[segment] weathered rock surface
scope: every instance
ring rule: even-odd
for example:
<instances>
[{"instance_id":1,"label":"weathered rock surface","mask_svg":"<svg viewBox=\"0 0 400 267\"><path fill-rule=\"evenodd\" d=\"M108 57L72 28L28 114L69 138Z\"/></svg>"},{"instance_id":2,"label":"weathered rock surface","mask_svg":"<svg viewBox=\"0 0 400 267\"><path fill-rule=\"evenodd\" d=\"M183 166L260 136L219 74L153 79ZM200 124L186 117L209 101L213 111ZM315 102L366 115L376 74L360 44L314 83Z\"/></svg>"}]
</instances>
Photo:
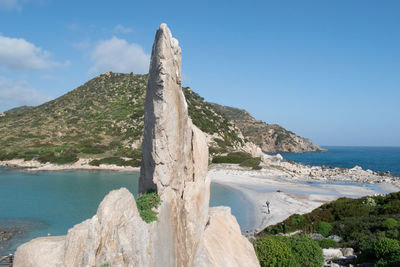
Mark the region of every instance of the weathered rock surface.
<instances>
[{"instance_id":1,"label":"weathered rock surface","mask_svg":"<svg viewBox=\"0 0 400 267\"><path fill-rule=\"evenodd\" d=\"M124 188L110 192L101 203L95 216L70 229L66 237L43 238L35 239L19 247L16 253L15 266L43 266L49 262L54 266L100 266L104 264L113 266L259 266L254 250L248 240L242 236L238 225L229 208L214 208L209 211L210 180L206 177L208 164L208 149L205 135L194 125L188 116L187 106L181 87L181 52L177 40L173 39L166 25L162 24L157 32L151 59L149 80L147 89L145 107L145 126L143 146L143 161L139 183L139 192L144 193L150 190L157 190L161 200L161 204L158 209L158 221L147 224L140 218L133 196Z\"/></svg>"},{"instance_id":2,"label":"weathered rock surface","mask_svg":"<svg viewBox=\"0 0 400 267\"><path fill-rule=\"evenodd\" d=\"M254 255L254 248L246 238L241 235L240 229L234 216L231 215L230 207L215 207L210 209L210 215L206 229L195 259L194 265L199 267L204 266L253 266L258 266L259 264L257 259Z\"/></svg>"}]
</instances>

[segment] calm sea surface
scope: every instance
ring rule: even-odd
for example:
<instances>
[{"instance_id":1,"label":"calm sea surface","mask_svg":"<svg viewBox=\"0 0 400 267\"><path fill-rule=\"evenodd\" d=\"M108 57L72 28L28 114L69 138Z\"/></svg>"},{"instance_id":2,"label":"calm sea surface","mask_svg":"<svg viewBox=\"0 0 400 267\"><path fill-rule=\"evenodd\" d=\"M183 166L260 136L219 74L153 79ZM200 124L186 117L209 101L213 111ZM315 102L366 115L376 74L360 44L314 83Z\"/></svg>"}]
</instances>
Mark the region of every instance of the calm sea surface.
<instances>
[{"instance_id":1,"label":"calm sea surface","mask_svg":"<svg viewBox=\"0 0 400 267\"><path fill-rule=\"evenodd\" d=\"M100 202L110 190L126 187L133 193L136 199L138 187L138 173L123 172L91 171L40 172L32 173L0 168L0 229L15 226L24 228L23 234L14 238L12 243L2 247L0 241L0 256L11 252L20 244L38 236L57 235L65 235L68 229L74 225L92 217L95 213ZM251 220L252 208L240 192L212 183L210 206L230 206L243 231L251 228Z\"/></svg>"},{"instance_id":2,"label":"calm sea surface","mask_svg":"<svg viewBox=\"0 0 400 267\"><path fill-rule=\"evenodd\" d=\"M364 169L370 169L374 171L379 171L383 172L390 171L395 176L400 176L400 147L351 147L329 146L325 146L329 151L316 153L282 153L283 158L287 160L291 160L314 166L318 166L322 165L329 166L347 168L351 168L357 165L362 167Z\"/></svg>"}]
</instances>

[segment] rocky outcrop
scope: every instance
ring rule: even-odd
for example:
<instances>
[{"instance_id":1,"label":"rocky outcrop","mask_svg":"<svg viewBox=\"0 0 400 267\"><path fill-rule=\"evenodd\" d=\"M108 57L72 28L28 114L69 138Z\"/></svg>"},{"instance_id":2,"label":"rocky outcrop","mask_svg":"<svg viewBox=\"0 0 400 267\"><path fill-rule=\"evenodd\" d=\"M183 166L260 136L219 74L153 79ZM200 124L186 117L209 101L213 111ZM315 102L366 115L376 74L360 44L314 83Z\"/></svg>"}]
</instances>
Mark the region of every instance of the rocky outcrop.
<instances>
[{"instance_id":1,"label":"rocky outcrop","mask_svg":"<svg viewBox=\"0 0 400 267\"><path fill-rule=\"evenodd\" d=\"M279 125L275 124L268 124L262 121L256 120L248 111L232 107L224 106L212 103L213 107L225 115L229 119L233 121L243 134L243 136L261 148L263 152L269 153L282 152L316 152L326 150L321 148L310 140L309 139L298 136L294 133L285 129Z\"/></svg>"},{"instance_id":2,"label":"rocky outcrop","mask_svg":"<svg viewBox=\"0 0 400 267\"><path fill-rule=\"evenodd\" d=\"M139 193L145 193L150 190L156 190L162 202L158 209L158 221L147 224L141 219L133 196L124 188L110 192L101 203L95 216L69 229L67 236L35 239L19 247L15 256L15 266L100 266L104 264L113 266L259 266L255 253L249 241L241 235L239 227L229 208L222 207L209 209L210 180L206 177L208 164L208 149L205 135L194 125L188 116L187 105L181 89L181 52L177 40L173 39L166 25L162 24L157 32L151 59L149 80L147 89L145 107L145 126L143 146L143 160L139 182Z\"/></svg>"}]
</instances>

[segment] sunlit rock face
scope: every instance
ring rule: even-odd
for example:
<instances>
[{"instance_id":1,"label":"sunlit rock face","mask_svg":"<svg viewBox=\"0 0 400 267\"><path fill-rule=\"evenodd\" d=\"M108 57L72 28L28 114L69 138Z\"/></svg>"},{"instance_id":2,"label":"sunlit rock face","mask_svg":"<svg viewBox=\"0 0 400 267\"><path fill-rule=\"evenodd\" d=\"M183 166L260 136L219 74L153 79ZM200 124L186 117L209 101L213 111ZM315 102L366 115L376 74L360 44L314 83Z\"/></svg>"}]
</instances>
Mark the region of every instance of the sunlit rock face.
<instances>
[{"instance_id":1,"label":"sunlit rock face","mask_svg":"<svg viewBox=\"0 0 400 267\"><path fill-rule=\"evenodd\" d=\"M105 264L112 266L229 266L259 266L254 250L248 240L242 236L236 220L231 214L229 208L223 207L213 208L209 213L210 181L207 177L208 161L208 149L205 134L194 125L188 115L187 105L181 86L181 51L177 40L173 38L166 24L162 24L157 31L151 57L149 80L146 93L142 167L139 182L139 193L145 193L155 189L161 198L161 204L158 208L158 221L147 224L141 219L132 194L124 188L110 192L101 203L95 216L71 228L65 237L38 238L20 246L15 254L15 266L101 266Z\"/></svg>"}]
</instances>

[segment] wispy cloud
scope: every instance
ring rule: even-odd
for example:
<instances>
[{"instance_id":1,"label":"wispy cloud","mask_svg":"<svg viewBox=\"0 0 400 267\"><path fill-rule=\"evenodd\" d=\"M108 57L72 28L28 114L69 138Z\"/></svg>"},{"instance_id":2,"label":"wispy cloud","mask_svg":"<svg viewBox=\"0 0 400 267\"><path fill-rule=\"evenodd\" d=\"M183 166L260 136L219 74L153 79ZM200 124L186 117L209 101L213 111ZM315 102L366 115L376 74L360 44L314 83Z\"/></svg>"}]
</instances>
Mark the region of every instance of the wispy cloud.
<instances>
[{"instance_id":1,"label":"wispy cloud","mask_svg":"<svg viewBox=\"0 0 400 267\"><path fill-rule=\"evenodd\" d=\"M17 10L21 9L22 5L21 1L22 2L26 2L25 1L17 0L0 0L0 9L5 10L10 10L17 9Z\"/></svg>"},{"instance_id":2,"label":"wispy cloud","mask_svg":"<svg viewBox=\"0 0 400 267\"><path fill-rule=\"evenodd\" d=\"M43 94L29 85L29 83L23 80L14 81L1 76L0 77L0 107L9 106L7 107L15 106L28 105L33 106L41 104L48 101L52 99L52 98Z\"/></svg>"},{"instance_id":3,"label":"wispy cloud","mask_svg":"<svg viewBox=\"0 0 400 267\"><path fill-rule=\"evenodd\" d=\"M115 32L113 33L120 33L127 34L133 32L133 30L132 29L128 27L124 27L123 25L119 24L118 25L114 27L113 31Z\"/></svg>"},{"instance_id":4,"label":"wispy cloud","mask_svg":"<svg viewBox=\"0 0 400 267\"><path fill-rule=\"evenodd\" d=\"M46 69L60 66L64 66L69 64L69 62L61 63L50 60L50 53L21 38L11 38L0 35L0 67L5 68L11 70L35 70Z\"/></svg>"},{"instance_id":5,"label":"wispy cloud","mask_svg":"<svg viewBox=\"0 0 400 267\"><path fill-rule=\"evenodd\" d=\"M146 73L147 74L150 60L150 55L146 54L142 48L142 47L134 43L129 43L125 40L114 37L112 39L100 41L96 46L91 54L91 58L94 62L94 65L90 68L89 73L103 72L106 71L123 72Z\"/></svg>"}]
</instances>

